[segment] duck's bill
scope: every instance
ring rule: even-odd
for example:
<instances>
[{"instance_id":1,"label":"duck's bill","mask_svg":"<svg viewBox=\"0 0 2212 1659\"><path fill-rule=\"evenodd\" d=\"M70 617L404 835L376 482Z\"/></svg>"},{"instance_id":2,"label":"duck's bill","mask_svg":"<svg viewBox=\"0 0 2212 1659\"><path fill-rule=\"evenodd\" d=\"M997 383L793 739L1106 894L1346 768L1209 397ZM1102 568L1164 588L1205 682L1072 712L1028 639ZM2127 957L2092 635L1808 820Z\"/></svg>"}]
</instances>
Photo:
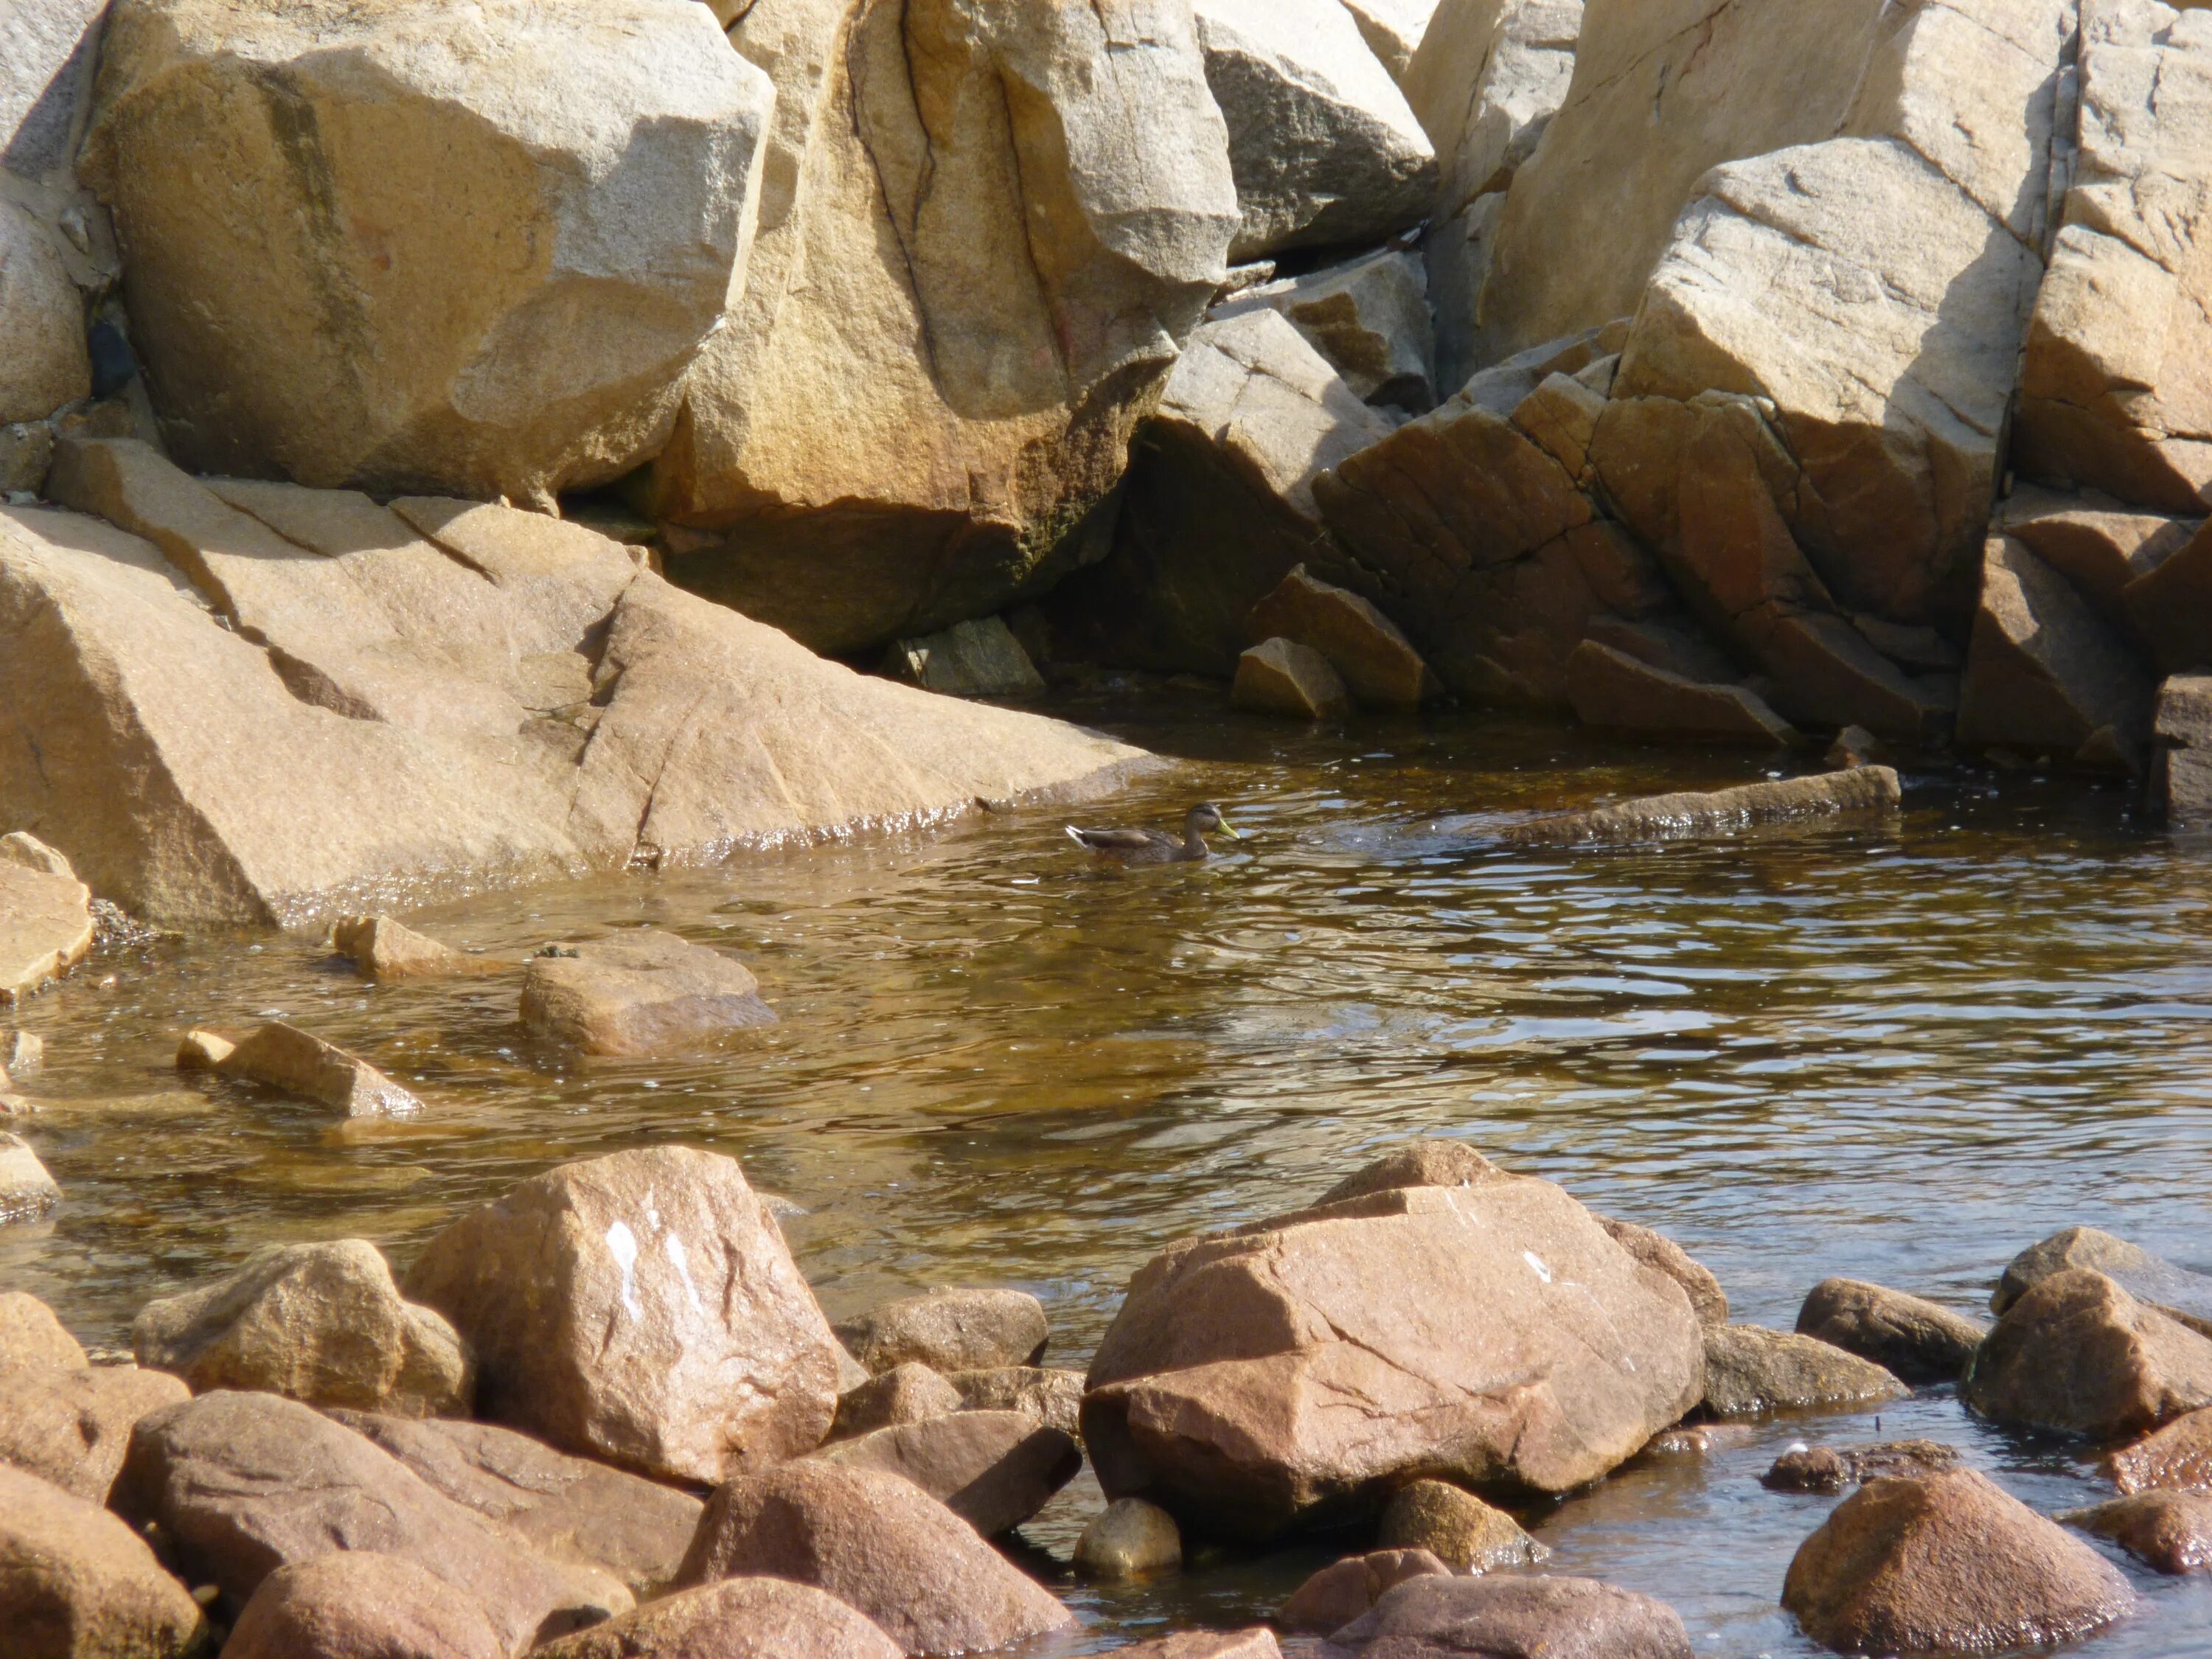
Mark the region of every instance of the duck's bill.
<instances>
[{"instance_id":1,"label":"duck's bill","mask_svg":"<svg viewBox=\"0 0 2212 1659\"><path fill-rule=\"evenodd\" d=\"M1217 814L1219 832L1233 841L1241 841L1242 837L1238 831L1231 825L1225 817Z\"/></svg>"}]
</instances>

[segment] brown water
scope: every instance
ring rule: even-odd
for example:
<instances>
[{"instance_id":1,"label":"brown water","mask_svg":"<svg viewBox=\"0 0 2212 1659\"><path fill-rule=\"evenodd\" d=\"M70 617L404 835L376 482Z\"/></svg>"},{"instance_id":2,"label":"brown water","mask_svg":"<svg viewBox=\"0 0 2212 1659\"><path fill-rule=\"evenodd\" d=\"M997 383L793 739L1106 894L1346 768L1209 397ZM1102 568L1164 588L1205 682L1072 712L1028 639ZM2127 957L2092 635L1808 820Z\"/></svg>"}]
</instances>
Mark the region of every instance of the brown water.
<instances>
[{"instance_id":1,"label":"brown water","mask_svg":"<svg viewBox=\"0 0 2212 1659\"><path fill-rule=\"evenodd\" d=\"M1501 851L1485 835L1504 814L1760 776L1764 761L1606 748L1571 733L1460 717L1311 733L1220 715L1212 696L1068 705L1067 711L1183 760L1110 803L1112 818L1167 823L1201 796L1223 800L1248 842L1212 865L1130 873L1096 870L1042 809L665 876L635 875L454 904L410 919L453 943L518 954L548 939L650 922L736 951L757 970L784 1022L720 1055L677 1063L568 1063L532 1050L516 1025L514 981L369 989L303 942L268 937L178 940L103 957L23 1012L51 1058L27 1083L44 1106L27 1132L68 1194L52 1224L0 1230L0 1285L45 1296L88 1343L120 1344L134 1309L277 1239L364 1235L400 1260L456 1212L555 1162L664 1139L715 1147L807 1210L787 1231L832 1316L927 1283L1018 1284L1048 1304L1057 1363L1084 1364L1133 1269L1169 1238L1295 1206L1390 1142L1419 1133L1462 1135L1511 1167L1560 1180L1595 1207L1663 1228L1719 1273L1741 1318L1787 1326L1811 1283L1842 1272L1974 1309L2010 1254L2064 1224L2101 1224L2193 1267L2212 1267L2212 861L2130 823L2123 795L2022 775L1908 771L1906 811L1889 826L1613 852ZM1872 1419L1850 1414L1772 1424L1707 1459L1649 1462L1529 1520L1565 1570L1660 1594L1682 1611L1700 1654L1809 1653L1775 1602L1789 1556L1830 1500L1765 1493L1754 1477L1793 1438L1871 1438ZM420 1121L337 1128L310 1110L169 1069L179 1031L283 1014L368 1054L429 1100ZM1088 1623L1075 1652L1109 1650L1128 1632L1262 1615L1327 1552L1209 1562L1171 1582L1122 1591L1060 1584ZM2045 1510L2091 1500L2098 1490L2072 1449L1979 1427L1941 1392L1882 1413L1880 1432L1946 1437ZM2120 1659L2212 1652L2212 1588L2130 1571L2146 1610L2093 1647ZM1048 1573L1100 1498L1086 1476L1026 1532Z\"/></svg>"}]
</instances>

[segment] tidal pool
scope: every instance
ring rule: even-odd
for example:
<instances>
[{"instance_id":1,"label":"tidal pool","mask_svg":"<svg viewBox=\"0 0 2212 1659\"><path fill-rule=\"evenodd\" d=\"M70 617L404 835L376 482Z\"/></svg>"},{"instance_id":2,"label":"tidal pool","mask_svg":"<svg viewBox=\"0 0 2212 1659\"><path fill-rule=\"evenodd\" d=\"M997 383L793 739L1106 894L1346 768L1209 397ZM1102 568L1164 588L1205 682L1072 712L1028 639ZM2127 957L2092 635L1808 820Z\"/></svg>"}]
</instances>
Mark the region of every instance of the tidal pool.
<instances>
[{"instance_id":1,"label":"tidal pool","mask_svg":"<svg viewBox=\"0 0 2212 1659\"><path fill-rule=\"evenodd\" d=\"M930 1283L1016 1284L1048 1303L1054 1364L1085 1364L1133 1269L1170 1238L1295 1206L1391 1143L1423 1133L1464 1137L1510 1168L1560 1181L1595 1207L1662 1229L1716 1271L1741 1319L1787 1327L1812 1283L1848 1273L1978 1311L2011 1254L2067 1224L2102 1225L2191 1267L2212 1269L2212 855L2136 825L2123 793L2022 773L1906 768L1906 810L1891 824L1608 851L1502 850L1486 832L1510 814L1764 776L1766 758L1612 747L1551 727L1460 715L1311 732L1220 714L1215 695L1155 690L1057 705L1177 761L1076 817L1170 824L1196 799L1219 799L1248 839L1204 866L1102 871L1060 834L1068 810L1036 807L698 869L490 895L408 917L451 943L518 957L546 940L648 922L732 951L756 969L782 1024L684 1062L567 1064L524 1039L513 978L369 988L308 941L269 936L180 939L103 955L19 1013L49 1058L20 1083L41 1109L24 1127L67 1195L51 1223L0 1230L0 1285L43 1296L88 1345L123 1346L134 1310L279 1239L367 1236L401 1262L453 1213L556 1162L664 1140L720 1149L805 1210L786 1231L832 1316ZM1790 1554L1834 1500L1765 1492L1754 1478L1790 1441L1875 1437L1872 1415L1770 1421L1704 1459L1653 1459L1528 1519L1560 1571L1600 1576L1672 1601L1703 1654L1811 1654L1775 1603ZM1129 1634L1261 1617L1330 1550L1205 1559L1182 1577L1112 1591L1068 1583L1057 1568L1099 1495L1086 1474L1023 1535L1087 1627L1053 1652L1108 1651ZM430 1103L418 1121L335 1127L311 1109L171 1069L181 1030L281 1015L367 1054ZM1880 1434L1943 1437L2046 1512L2100 1492L2078 1449L1980 1426L1940 1390L1881 1413ZM2212 1587L2129 1569L2144 1611L2082 1650L2126 1659L2212 1650Z\"/></svg>"}]
</instances>

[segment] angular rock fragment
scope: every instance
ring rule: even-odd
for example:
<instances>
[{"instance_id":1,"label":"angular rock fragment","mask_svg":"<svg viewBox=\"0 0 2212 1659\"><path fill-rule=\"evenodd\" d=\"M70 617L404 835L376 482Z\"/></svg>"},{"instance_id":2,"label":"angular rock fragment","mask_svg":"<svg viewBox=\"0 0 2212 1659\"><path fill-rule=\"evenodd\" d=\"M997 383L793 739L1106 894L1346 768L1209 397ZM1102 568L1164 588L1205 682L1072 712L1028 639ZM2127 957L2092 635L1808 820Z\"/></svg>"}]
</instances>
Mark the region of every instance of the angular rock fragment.
<instances>
[{"instance_id":1,"label":"angular rock fragment","mask_svg":"<svg viewBox=\"0 0 2212 1659\"><path fill-rule=\"evenodd\" d=\"M477 1354L479 1413L543 1436L556 1447L665 1478L713 1482L814 1449L834 1419L836 1343L776 1228L733 1159L677 1146L622 1152L550 1170L453 1223L424 1247L404 1283L406 1294L444 1313Z\"/></svg>"},{"instance_id":2,"label":"angular rock fragment","mask_svg":"<svg viewBox=\"0 0 2212 1659\"><path fill-rule=\"evenodd\" d=\"M673 1579L704 1506L690 1494L589 1460L567 1456L528 1437L489 1424L420 1419L338 1409L327 1413L391 1454L437 1492L514 1532L540 1553L554 1559L605 1568L641 1600L659 1593Z\"/></svg>"},{"instance_id":3,"label":"angular rock fragment","mask_svg":"<svg viewBox=\"0 0 2212 1659\"><path fill-rule=\"evenodd\" d=\"M1988 1327L1922 1298L1855 1279L1832 1277L1815 1285L1801 1308L1796 1330L1888 1369L1905 1382L1915 1384L1955 1381L1965 1373Z\"/></svg>"},{"instance_id":4,"label":"angular rock fragment","mask_svg":"<svg viewBox=\"0 0 2212 1659\"><path fill-rule=\"evenodd\" d=\"M247 1035L215 1061L222 1075L259 1084L322 1105L347 1118L407 1116L422 1110L422 1102L373 1066L322 1039L284 1022L268 1022Z\"/></svg>"},{"instance_id":5,"label":"angular rock fragment","mask_svg":"<svg viewBox=\"0 0 2212 1659\"><path fill-rule=\"evenodd\" d=\"M2212 1568L2212 1494L2159 1490L2129 1496L2061 1517L2087 1531L2108 1538L2156 1571L2178 1575Z\"/></svg>"},{"instance_id":6,"label":"angular rock fragment","mask_svg":"<svg viewBox=\"0 0 2212 1659\"><path fill-rule=\"evenodd\" d=\"M1585 638L1567 658L1567 695L1579 720L1595 728L1674 738L1789 747L1800 742L1799 733L1757 693L1741 684L1701 683L1595 641Z\"/></svg>"},{"instance_id":7,"label":"angular rock fragment","mask_svg":"<svg viewBox=\"0 0 2212 1659\"><path fill-rule=\"evenodd\" d=\"M64 1492L96 1504L106 1504L126 1455L132 1430L139 1419L155 1411L190 1399L190 1389L175 1377L132 1366L88 1366L16 1365L0 1372L0 1462L40 1478Z\"/></svg>"},{"instance_id":8,"label":"angular rock fragment","mask_svg":"<svg viewBox=\"0 0 2212 1659\"><path fill-rule=\"evenodd\" d=\"M332 926L332 945L337 951L352 961L363 975L380 982L465 976L490 970L502 965L475 957L408 928L386 915L345 916Z\"/></svg>"},{"instance_id":9,"label":"angular rock fragment","mask_svg":"<svg viewBox=\"0 0 2212 1659\"><path fill-rule=\"evenodd\" d=\"M777 1018L759 996L757 980L743 964L723 953L658 930L637 929L533 955L526 965L521 1001L521 1022L535 1036L586 1054L642 1058L679 1054L710 1045L732 1033L775 1024Z\"/></svg>"},{"instance_id":10,"label":"angular rock fragment","mask_svg":"<svg viewBox=\"0 0 2212 1659\"><path fill-rule=\"evenodd\" d=\"M1888 767L1873 766L1743 786L1712 793L1687 793L1644 798L1587 811L1541 817L1506 827L1499 835L1508 843L1535 844L1672 839L1684 836L1724 835L1765 824L1829 821L1861 814L1879 817L1895 811L1901 796L1897 774Z\"/></svg>"},{"instance_id":11,"label":"angular rock fragment","mask_svg":"<svg viewBox=\"0 0 2212 1659\"><path fill-rule=\"evenodd\" d=\"M46 1304L27 1292L0 1291L0 1376L19 1369L76 1370L89 1364L84 1351Z\"/></svg>"},{"instance_id":12,"label":"angular rock fragment","mask_svg":"<svg viewBox=\"0 0 2212 1659\"><path fill-rule=\"evenodd\" d=\"M1277 1623L1291 1632L1325 1634L1341 1629L1367 1613L1385 1592L1408 1578L1427 1575L1449 1575L1453 1569L1425 1549L1381 1549L1341 1560L1309 1577L1276 1613Z\"/></svg>"},{"instance_id":13,"label":"angular rock fragment","mask_svg":"<svg viewBox=\"0 0 2212 1659\"><path fill-rule=\"evenodd\" d=\"M666 1597L646 1607L538 1649L538 1659L897 1659L902 1650L874 1623L842 1601L821 1590L768 1576L731 1578Z\"/></svg>"},{"instance_id":14,"label":"angular rock fragment","mask_svg":"<svg viewBox=\"0 0 2212 1659\"><path fill-rule=\"evenodd\" d=\"M1370 404L1390 406L1417 416L1437 403L1431 366L1433 340L1422 268L1412 255L1384 250L1346 264L1256 286L1213 307L1208 319L1218 320L1264 308L1279 313L1322 354L1354 393Z\"/></svg>"},{"instance_id":15,"label":"angular rock fragment","mask_svg":"<svg viewBox=\"0 0 2212 1659\"><path fill-rule=\"evenodd\" d=\"M1705 1410L1719 1418L1739 1418L1779 1410L1865 1407L1908 1396L1911 1391L1896 1376L1881 1366L1810 1337L1747 1325L1728 1325L1706 1331Z\"/></svg>"},{"instance_id":16,"label":"angular rock fragment","mask_svg":"<svg viewBox=\"0 0 2212 1659\"><path fill-rule=\"evenodd\" d=\"M2188 1412L2212 1405L2212 1340L2133 1297L2114 1280L2087 1268L2068 1268L2038 1281L2009 1306L1981 1346L1961 1391L1972 1408L1996 1421L2027 1425L2108 1439L2142 1434Z\"/></svg>"},{"instance_id":17,"label":"angular rock fragment","mask_svg":"<svg viewBox=\"0 0 2212 1659\"><path fill-rule=\"evenodd\" d=\"M1352 703L1346 685L1327 657L1308 646L1280 637L1268 639L1244 651L1239 658L1231 697L1235 707L1257 712L1313 720L1335 720L1349 713Z\"/></svg>"},{"instance_id":18,"label":"angular rock fragment","mask_svg":"<svg viewBox=\"0 0 2212 1659\"><path fill-rule=\"evenodd\" d=\"M12 1468L0 1468L0 1618L9 1633L10 1653L24 1659L94 1659L94 1656L129 1656L131 1659L190 1659L211 1650L210 1632L198 1606L131 1528L99 1506Z\"/></svg>"},{"instance_id":19,"label":"angular rock fragment","mask_svg":"<svg viewBox=\"0 0 2212 1659\"><path fill-rule=\"evenodd\" d=\"M840 1394L830 1439L841 1440L885 1428L948 1415L964 1409L969 1403L951 1382L924 1364L909 1360Z\"/></svg>"},{"instance_id":20,"label":"angular rock fragment","mask_svg":"<svg viewBox=\"0 0 2212 1659\"><path fill-rule=\"evenodd\" d=\"M2056 1643L2081 1637L2128 1613L2136 1601L2124 1578L2093 1550L1975 1471L1963 1468L1925 1478L1875 1480L1845 1500L1800 1547L1788 1571L1781 1601L1815 1642L1843 1652L1970 1653Z\"/></svg>"},{"instance_id":21,"label":"angular rock fragment","mask_svg":"<svg viewBox=\"0 0 2212 1659\"><path fill-rule=\"evenodd\" d=\"M1784 1453L1760 1479L1761 1486L1777 1491L1838 1493L1876 1478L1909 1478L1943 1473L1961 1464L1960 1454L1952 1446L1924 1440L1908 1440L1867 1444L1806 1447L1800 1444Z\"/></svg>"},{"instance_id":22,"label":"angular rock fragment","mask_svg":"<svg viewBox=\"0 0 2212 1659\"><path fill-rule=\"evenodd\" d=\"M1413 708L1434 690L1425 664L1397 627L1362 596L1316 578L1300 564L1253 608L1247 627L1252 638L1285 638L1319 652L1339 675L1352 698L1366 707Z\"/></svg>"},{"instance_id":23,"label":"angular rock fragment","mask_svg":"<svg viewBox=\"0 0 2212 1659\"><path fill-rule=\"evenodd\" d=\"M316 1406L349 1407L415 1417L465 1414L473 1401L474 1363L465 1346L441 1315L403 1300L382 1255L368 1240L349 1240L264 1247L233 1273L211 1285L147 1304L131 1326L132 1346L141 1364L181 1377L198 1394L222 1389L264 1390Z\"/></svg>"},{"instance_id":24,"label":"angular rock fragment","mask_svg":"<svg viewBox=\"0 0 2212 1659\"><path fill-rule=\"evenodd\" d=\"M2134 635L2147 642L2153 664L2164 673L2212 668L2212 538L2200 525L2188 540L2125 587L2122 598Z\"/></svg>"},{"instance_id":25,"label":"angular rock fragment","mask_svg":"<svg viewBox=\"0 0 2212 1659\"><path fill-rule=\"evenodd\" d=\"M180 1040L174 1060L177 1069L183 1071L215 1071L235 1049L237 1045L229 1039L214 1032L195 1029L187 1031Z\"/></svg>"},{"instance_id":26,"label":"angular rock fragment","mask_svg":"<svg viewBox=\"0 0 2212 1659\"><path fill-rule=\"evenodd\" d=\"M899 1364L920 1362L943 1374L994 1367L1035 1365L1043 1354L1050 1329L1041 1302L1030 1293L1007 1288L939 1288L884 1303L835 1324L836 1337L871 1373L879 1375Z\"/></svg>"},{"instance_id":27,"label":"angular rock fragment","mask_svg":"<svg viewBox=\"0 0 2212 1659\"><path fill-rule=\"evenodd\" d=\"M1077 1541L1073 1559L1078 1571L1089 1578L1108 1581L1127 1580L1178 1568L1183 1559L1180 1530L1170 1512L1140 1498L1116 1498L1087 1524Z\"/></svg>"},{"instance_id":28,"label":"angular rock fragment","mask_svg":"<svg viewBox=\"0 0 2212 1659\"><path fill-rule=\"evenodd\" d=\"M2094 1227L2071 1227L2051 1236L2021 1253L2008 1263L1990 1299L1991 1312L2002 1316L2036 1284L2060 1272L2073 1268L2088 1269L2114 1281L2132 1296L2207 1336L2212 1336L2212 1276L2191 1272L2112 1234Z\"/></svg>"},{"instance_id":29,"label":"angular rock fragment","mask_svg":"<svg viewBox=\"0 0 2212 1659\"><path fill-rule=\"evenodd\" d=\"M712 1496L677 1582L686 1588L740 1575L762 1574L822 1589L868 1616L908 1654L941 1654L995 1647L1074 1625L1073 1618L1057 1601L992 1550L965 1522L905 1480L875 1471L842 1468L810 1458L722 1486Z\"/></svg>"},{"instance_id":30,"label":"angular rock fragment","mask_svg":"<svg viewBox=\"0 0 2212 1659\"><path fill-rule=\"evenodd\" d=\"M2126 1494L2161 1488L2186 1489L2212 1492L2212 1407L2188 1412L2132 1444L2112 1453L2105 1467L2120 1492Z\"/></svg>"},{"instance_id":31,"label":"angular rock fragment","mask_svg":"<svg viewBox=\"0 0 2212 1659\"><path fill-rule=\"evenodd\" d=\"M1042 694L1046 684L1003 618L994 617L958 623L944 632L895 641L886 657L886 672L935 694L969 697L1020 698Z\"/></svg>"},{"instance_id":32,"label":"angular rock fragment","mask_svg":"<svg viewBox=\"0 0 2212 1659\"><path fill-rule=\"evenodd\" d=\"M62 1190L27 1143L12 1133L0 1133L0 1224L35 1219L49 1212L60 1200Z\"/></svg>"},{"instance_id":33,"label":"angular rock fragment","mask_svg":"<svg viewBox=\"0 0 2212 1659\"><path fill-rule=\"evenodd\" d=\"M2172 676L2160 685L2154 710L2148 795L2154 814L2171 824L2188 830L2212 823L2212 675Z\"/></svg>"},{"instance_id":34,"label":"angular rock fragment","mask_svg":"<svg viewBox=\"0 0 2212 1659\"><path fill-rule=\"evenodd\" d=\"M1598 1217L1600 1226L1637 1261L1663 1274L1681 1286L1701 1324L1711 1328L1728 1324L1729 1300L1715 1275L1672 1240L1650 1229L1612 1218Z\"/></svg>"},{"instance_id":35,"label":"angular rock fragment","mask_svg":"<svg viewBox=\"0 0 2212 1659\"><path fill-rule=\"evenodd\" d=\"M1688 1659L1692 1651L1679 1616L1662 1601L1592 1579L1540 1575L1504 1575L1467 1577L1423 1574L1386 1591L1368 1613L1336 1632L1321 1650L1325 1659L1372 1654L1376 1659L1447 1659L1454 1654L1586 1652L1600 1659Z\"/></svg>"},{"instance_id":36,"label":"angular rock fragment","mask_svg":"<svg viewBox=\"0 0 2212 1659\"><path fill-rule=\"evenodd\" d=\"M1053 1427L1079 1436L1079 1410L1085 1380L1081 1371L1033 1366L1003 1366L951 1372L945 1379L957 1393L962 1404L968 1409L1026 1411Z\"/></svg>"},{"instance_id":37,"label":"angular rock fragment","mask_svg":"<svg viewBox=\"0 0 2212 1659\"><path fill-rule=\"evenodd\" d=\"M1073 1437L1021 1412L965 1411L887 1427L825 1445L815 1456L848 1468L867 1469L898 1475L919 1487L988 1538L1004 1534L1032 1517L1079 1470L1082 1456Z\"/></svg>"},{"instance_id":38,"label":"angular rock fragment","mask_svg":"<svg viewBox=\"0 0 2212 1659\"><path fill-rule=\"evenodd\" d=\"M352 1548L284 1565L265 1577L247 1602L222 1650L228 1659L507 1659L508 1649L479 1604L452 1584L407 1559Z\"/></svg>"},{"instance_id":39,"label":"angular rock fragment","mask_svg":"<svg viewBox=\"0 0 2212 1659\"><path fill-rule=\"evenodd\" d=\"M1509 1514L1446 1482L1422 1480L1411 1482L1395 1493L1385 1508L1376 1534L1377 1549L1427 1551L1457 1572L1481 1573L1500 1567L1534 1565L1549 1557L1550 1550L1528 1535Z\"/></svg>"}]
</instances>

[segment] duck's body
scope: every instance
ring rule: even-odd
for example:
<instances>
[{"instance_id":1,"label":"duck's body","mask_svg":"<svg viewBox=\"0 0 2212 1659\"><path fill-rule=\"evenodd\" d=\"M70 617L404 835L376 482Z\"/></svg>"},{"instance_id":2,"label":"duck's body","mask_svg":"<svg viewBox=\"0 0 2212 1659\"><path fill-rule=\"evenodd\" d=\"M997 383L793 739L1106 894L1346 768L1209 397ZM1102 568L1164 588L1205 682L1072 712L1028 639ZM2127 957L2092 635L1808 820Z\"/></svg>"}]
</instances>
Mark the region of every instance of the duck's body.
<instances>
[{"instance_id":1,"label":"duck's body","mask_svg":"<svg viewBox=\"0 0 2212 1659\"><path fill-rule=\"evenodd\" d=\"M1152 828L1085 829L1067 825L1065 832L1079 845L1102 857L1128 865L1151 865L1202 861L1210 857L1210 849L1203 837L1204 831L1218 831L1233 839L1239 838L1216 806L1209 803L1194 806L1187 816L1182 837Z\"/></svg>"}]
</instances>

